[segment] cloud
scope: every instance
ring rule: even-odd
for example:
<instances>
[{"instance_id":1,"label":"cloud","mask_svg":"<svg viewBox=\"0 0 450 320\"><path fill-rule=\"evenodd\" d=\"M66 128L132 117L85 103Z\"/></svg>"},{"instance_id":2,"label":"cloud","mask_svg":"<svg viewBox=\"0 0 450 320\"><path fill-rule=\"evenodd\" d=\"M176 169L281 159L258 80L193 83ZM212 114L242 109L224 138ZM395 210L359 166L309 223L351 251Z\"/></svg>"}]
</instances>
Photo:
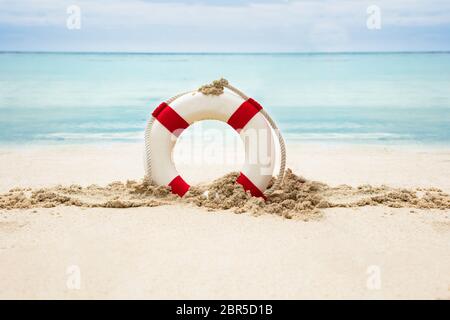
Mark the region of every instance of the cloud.
<instances>
[{"instance_id":1,"label":"cloud","mask_svg":"<svg viewBox=\"0 0 450 320\"><path fill-rule=\"evenodd\" d=\"M450 1L442 0L427 1L423 0L370 1L348 0L337 1L329 0L262 0L229 1L183 0L158 1L140 0L79 0L0 0L0 40L12 37L4 34L5 30L22 37L24 43L35 32L46 42L60 43L62 47L70 46L66 39L73 41L75 37L81 46L87 46L89 41L96 42L98 47L109 47L108 40L124 43L132 49L143 46L145 50L167 47L169 40L179 42L183 48L194 43L200 50L218 50L243 48L252 51L272 48L274 51L313 50L317 48L332 50L346 48L350 50L359 46L353 39L355 34L367 33L366 22L367 17L366 8L373 4L380 7L382 15L382 30L399 30L409 28L423 34L432 31L439 34L436 39L446 38L450 24ZM66 8L70 5L77 5L81 8L82 18L82 28L79 35L67 35L66 24L67 15ZM144 47L139 41L147 41L149 45ZM133 38L136 42L133 46L130 42ZM13 46L13 41L9 39L9 44ZM47 30L47 39L43 30ZM227 45L222 45L220 39ZM145 34L151 35L150 39Z\"/></svg>"},{"instance_id":2,"label":"cloud","mask_svg":"<svg viewBox=\"0 0 450 320\"><path fill-rule=\"evenodd\" d=\"M342 25L351 25L366 18L365 8L373 3L382 9L384 24L405 26L412 25L431 25L450 24L450 2L441 0L427 1L422 0L370 1L347 0L339 1L324 0L320 1L309 0L297 1L292 0L284 1L268 0L224 1L186 0L182 1L174 0L169 1L115 0L108 1L102 0L63 1L53 0L0 0L0 23L16 25L60 25L66 18L65 8L71 4L79 5L91 25L102 25L106 27L123 26L124 22L129 25L151 25L156 24L193 26L198 25L211 26L233 22L234 24L245 25L250 22L262 27L272 27L278 24L301 25L312 22L329 21L338 22Z\"/></svg>"}]
</instances>

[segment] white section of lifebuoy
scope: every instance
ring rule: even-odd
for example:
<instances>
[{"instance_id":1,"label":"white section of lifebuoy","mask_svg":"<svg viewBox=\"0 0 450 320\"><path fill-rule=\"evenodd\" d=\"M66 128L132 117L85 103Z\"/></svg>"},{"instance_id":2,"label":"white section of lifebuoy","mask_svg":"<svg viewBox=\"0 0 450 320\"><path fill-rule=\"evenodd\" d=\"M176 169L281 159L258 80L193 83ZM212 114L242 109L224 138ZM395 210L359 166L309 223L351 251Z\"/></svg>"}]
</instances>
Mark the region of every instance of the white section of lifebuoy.
<instances>
[{"instance_id":1,"label":"white section of lifebuoy","mask_svg":"<svg viewBox=\"0 0 450 320\"><path fill-rule=\"evenodd\" d=\"M239 132L244 145L246 157L241 173L257 187L262 193L266 190L273 173L275 158L275 146L272 131L269 124L261 113L257 111ZM188 93L173 101L170 106L188 125L201 120L216 120L227 122L230 118L246 100L234 93L226 91L218 96L208 95L198 92ZM151 154L150 165L152 169L150 173L153 182L160 185L168 185L179 175L172 160L171 156L178 136L157 120L154 120L147 142Z\"/></svg>"},{"instance_id":2,"label":"white section of lifebuoy","mask_svg":"<svg viewBox=\"0 0 450 320\"><path fill-rule=\"evenodd\" d=\"M153 169L151 173L151 177L152 181L159 185L168 185L178 174L172 159L171 155L176 142L176 137L161 124L156 120L151 129L150 151L152 155L151 160L151 166Z\"/></svg>"}]
</instances>

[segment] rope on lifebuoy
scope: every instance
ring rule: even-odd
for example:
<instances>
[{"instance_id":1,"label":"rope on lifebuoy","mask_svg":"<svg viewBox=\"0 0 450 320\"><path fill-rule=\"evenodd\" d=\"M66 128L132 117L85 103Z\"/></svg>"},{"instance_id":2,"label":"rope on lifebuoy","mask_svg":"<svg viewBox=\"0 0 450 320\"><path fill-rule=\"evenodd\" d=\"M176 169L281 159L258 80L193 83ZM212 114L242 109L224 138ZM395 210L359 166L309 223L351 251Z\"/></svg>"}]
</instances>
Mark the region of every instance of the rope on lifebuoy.
<instances>
[{"instance_id":1,"label":"rope on lifebuoy","mask_svg":"<svg viewBox=\"0 0 450 320\"><path fill-rule=\"evenodd\" d=\"M277 136L281 154L279 173L275 181L270 189L265 190L264 195L269 196L277 189L278 189L283 180L285 171L286 161L286 152L285 143L280 131L274 120L270 116L264 109L259 110L271 127ZM205 85L196 90L206 94L220 95L225 88L237 94L245 100L250 98L244 93L230 84L227 80L222 78L214 81L210 84ZM151 183L151 162L150 141L151 129L155 119L156 118L152 116L147 123L144 136L145 142L145 153L146 157L145 162L145 171L146 175L144 179L150 183ZM189 91L173 96L165 102L169 104L184 95L196 91Z\"/></svg>"}]
</instances>

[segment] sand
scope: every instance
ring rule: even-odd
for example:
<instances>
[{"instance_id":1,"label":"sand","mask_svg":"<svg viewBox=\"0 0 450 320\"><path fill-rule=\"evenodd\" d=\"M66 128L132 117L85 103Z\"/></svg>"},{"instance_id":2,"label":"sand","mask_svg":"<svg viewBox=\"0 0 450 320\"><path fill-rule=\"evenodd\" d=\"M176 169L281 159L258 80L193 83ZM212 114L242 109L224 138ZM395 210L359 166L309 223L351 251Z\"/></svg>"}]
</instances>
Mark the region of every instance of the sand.
<instances>
[{"instance_id":1,"label":"sand","mask_svg":"<svg viewBox=\"0 0 450 320\"><path fill-rule=\"evenodd\" d=\"M396 208L438 209L445 210L450 209L450 195L437 188L398 189L386 186L376 187L365 185L354 187L347 185L332 187L320 182L307 180L294 174L291 169L287 169L282 184L266 199L254 197L235 182L240 172L233 172L211 182L192 186L188 192L181 198L171 193L170 187L152 184L144 178L140 181L113 182L104 187L93 185L85 187L78 185L63 186L59 185L54 187L34 189L17 187L4 194L0 194L0 209L16 209L49 208L60 206L76 206L86 208L122 208L153 207L167 205L179 205L184 206L192 204L209 211L230 210L236 213L249 213L255 215L269 214L281 216L288 219L297 218L306 221L312 218L317 219L322 217L322 209L339 207L350 208L370 206L386 206Z\"/></svg>"},{"instance_id":2,"label":"sand","mask_svg":"<svg viewBox=\"0 0 450 320\"><path fill-rule=\"evenodd\" d=\"M449 182L450 150L414 147L291 145L288 149L290 171L282 188L266 203L250 197L227 182L233 179L233 174L219 178L235 168L225 166L179 167L189 181L195 183L208 182L196 186L189 198L181 200L163 190L142 183L142 145L131 145L4 148L0 150L0 278L2 298L338 298L417 298L450 299L450 237ZM81 271L81 289L67 287L74 266ZM220 196L227 188L229 193L226 198Z\"/></svg>"}]
</instances>

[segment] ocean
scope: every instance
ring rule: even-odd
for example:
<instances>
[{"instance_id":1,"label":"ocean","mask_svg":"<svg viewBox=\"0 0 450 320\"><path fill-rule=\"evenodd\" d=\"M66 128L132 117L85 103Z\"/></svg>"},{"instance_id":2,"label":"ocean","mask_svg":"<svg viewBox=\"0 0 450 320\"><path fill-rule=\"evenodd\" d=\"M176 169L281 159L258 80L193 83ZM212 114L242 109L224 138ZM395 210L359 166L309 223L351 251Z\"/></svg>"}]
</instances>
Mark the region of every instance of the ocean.
<instances>
[{"instance_id":1,"label":"ocean","mask_svg":"<svg viewBox=\"0 0 450 320\"><path fill-rule=\"evenodd\" d=\"M14 53L2 52L0 56L0 145L46 144L71 144L126 142L142 142L145 123L153 109L162 101L178 93L193 89L220 77L225 77L234 85L261 103L277 122L286 140L291 141L335 143L448 145L450 141L450 53L356 53L222 54L66 53Z\"/></svg>"}]
</instances>

